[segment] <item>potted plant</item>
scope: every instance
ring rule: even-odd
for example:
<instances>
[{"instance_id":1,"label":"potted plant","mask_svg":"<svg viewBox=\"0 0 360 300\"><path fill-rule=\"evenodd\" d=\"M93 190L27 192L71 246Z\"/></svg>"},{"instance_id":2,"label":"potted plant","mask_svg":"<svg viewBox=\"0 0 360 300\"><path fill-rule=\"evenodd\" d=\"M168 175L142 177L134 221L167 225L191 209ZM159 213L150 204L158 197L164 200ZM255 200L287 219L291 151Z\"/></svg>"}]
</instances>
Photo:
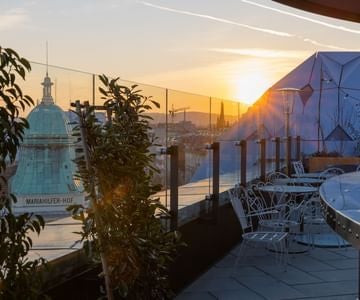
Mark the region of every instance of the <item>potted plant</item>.
<instances>
[{"instance_id":1,"label":"potted plant","mask_svg":"<svg viewBox=\"0 0 360 300\"><path fill-rule=\"evenodd\" d=\"M152 177L158 171L151 165L155 156L148 151L154 142L149 134L149 117L145 113L154 105L158 107L158 103L144 96L133 86L129 88L118 84L118 79L110 79L103 75L99 77L103 85L100 89L104 103L103 107L108 113L108 121L105 125L97 122L94 112L94 107L87 107L78 114L82 125L78 127L76 133L84 143L85 155L77 160L79 175L91 200L89 208L78 206L69 207L75 219L82 220L83 228L81 234L84 245L91 257L102 264L107 296L108 299L118 298L139 299L167 299L172 297L167 278L167 269L173 259L179 244L178 232L168 232L163 226L158 214L168 213L166 208L156 199L151 196L160 189L159 185L152 185Z\"/></svg>"}]
</instances>

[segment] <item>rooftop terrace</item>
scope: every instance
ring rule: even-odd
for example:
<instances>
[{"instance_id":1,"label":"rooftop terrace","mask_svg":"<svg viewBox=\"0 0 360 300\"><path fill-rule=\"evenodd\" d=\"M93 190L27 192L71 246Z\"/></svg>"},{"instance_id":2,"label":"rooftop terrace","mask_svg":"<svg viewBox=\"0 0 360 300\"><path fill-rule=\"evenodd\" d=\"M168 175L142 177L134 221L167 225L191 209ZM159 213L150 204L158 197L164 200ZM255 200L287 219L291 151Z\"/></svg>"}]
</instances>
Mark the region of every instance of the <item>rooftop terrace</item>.
<instances>
[{"instance_id":1,"label":"rooftop terrace","mask_svg":"<svg viewBox=\"0 0 360 300\"><path fill-rule=\"evenodd\" d=\"M153 111L153 133L163 148L167 149L177 145L179 150L177 174L180 178L174 187L171 183L172 170L171 155L161 155L158 148L150 149L156 153L156 165L161 171L158 181L165 188L157 196L170 208L172 191L176 190L177 198L175 203L178 229L192 233L191 242L187 241L190 249L178 264L175 271L186 279L176 285L179 291L200 272L201 273L216 261L215 265L179 294L178 299L261 299L332 299L354 299L357 292L357 251L351 248L341 249L318 248L303 254L292 255L288 271L284 274L269 256L269 252L258 253L243 266L232 272L235 249L218 262L219 258L240 241L241 229L226 198L222 193L239 183L245 183L255 178L265 178L266 173L283 168L285 161L290 174L290 160L300 160L309 149L321 144L319 139L309 140L299 136L295 137L282 138L283 119L279 117L279 131L272 130L280 135L266 135L260 123L261 118L253 118L256 108L247 116L253 119L248 134L241 135L240 131L248 124L239 103L148 86L140 85L145 95L155 95L161 104L161 109ZM31 256L43 256L59 268L58 279L64 274L69 275L77 266L86 263L80 259L78 237L73 233L81 226L69 218L49 223L39 238L35 238ZM99 104L95 74L84 74L52 68L54 74L63 72L80 78L76 81L77 91L86 90L87 96L80 94L75 97L91 99L92 105ZM221 211L214 220L204 217L205 213ZM339 140L332 140L327 143L345 145L347 141ZM170 113L169 108L174 106L180 110L179 114ZM226 118L228 124L224 128L218 120ZM35 68L40 74L44 66L36 64ZM63 101L60 105L67 111L69 103ZM186 107L179 109L181 105L190 105L191 111ZM192 250L197 252L195 257L189 254ZM196 266L199 257L204 260ZM126 86L132 82L123 82ZM32 79L28 84L34 83Z\"/></svg>"}]
</instances>

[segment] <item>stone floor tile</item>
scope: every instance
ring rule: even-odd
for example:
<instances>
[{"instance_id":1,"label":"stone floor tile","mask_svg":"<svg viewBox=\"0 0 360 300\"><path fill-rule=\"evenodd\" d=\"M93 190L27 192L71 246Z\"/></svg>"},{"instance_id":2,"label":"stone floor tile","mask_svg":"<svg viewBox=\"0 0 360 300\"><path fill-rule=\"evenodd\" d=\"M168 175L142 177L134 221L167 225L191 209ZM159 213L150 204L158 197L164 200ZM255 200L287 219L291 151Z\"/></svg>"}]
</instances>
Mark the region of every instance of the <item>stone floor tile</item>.
<instances>
[{"instance_id":1,"label":"stone floor tile","mask_svg":"<svg viewBox=\"0 0 360 300\"><path fill-rule=\"evenodd\" d=\"M346 257L341 254L343 252L338 252L330 251L326 248L316 248L309 251L309 255L310 257L318 259L322 261L334 260L347 259L347 257Z\"/></svg>"},{"instance_id":2,"label":"stone floor tile","mask_svg":"<svg viewBox=\"0 0 360 300\"><path fill-rule=\"evenodd\" d=\"M318 297L312 298L314 297L299 298L295 300L356 300L357 298L357 294L348 294L346 295L328 296L322 297Z\"/></svg>"},{"instance_id":3,"label":"stone floor tile","mask_svg":"<svg viewBox=\"0 0 360 300\"><path fill-rule=\"evenodd\" d=\"M304 284L319 283L324 281L318 278L320 277L314 276L314 275L307 272L305 272L296 268L289 266L286 272L276 273L270 273L273 277L289 285Z\"/></svg>"},{"instance_id":4,"label":"stone floor tile","mask_svg":"<svg viewBox=\"0 0 360 300\"><path fill-rule=\"evenodd\" d=\"M294 299L306 296L302 292L278 280L277 280L270 276L260 276L258 277L253 277L249 278L245 277L242 277L240 282L245 286L251 290L262 296L266 299L271 300L290 299Z\"/></svg>"},{"instance_id":5,"label":"stone floor tile","mask_svg":"<svg viewBox=\"0 0 360 300\"><path fill-rule=\"evenodd\" d=\"M209 293L205 292L185 292L175 297L175 300L216 300L217 298Z\"/></svg>"},{"instance_id":6,"label":"stone floor tile","mask_svg":"<svg viewBox=\"0 0 360 300\"><path fill-rule=\"evenodd\" d=\"M248 289L244 287L244 288L238 290L228 291L217 291L213 293L217 300L242 300L240 299L248 300L263 300L267 298L265 298Z\"/></svg>"},{"instance_id":7,"label":"stone floor tile","mask_svg":"<svg viewBox=\"0 0 360 300\"><path fill-rule=\"evenodd\" d=\"M358 276L358 270L356 269L346 269L344 270L331 270L316 272L311 272L311 274L321 279L326 282L344 281L349 280L357 280Z\"/></svg>"},{"instance_id":8,"label":"stone floor tile","mask_svg":"<svg viewBox=\"0 0 360 300\"><path fill-rule=\"evenodd\" d=\"M188 292L209 292L221 290L235 290L240 288L243 287L239 282L232 278L214 278L204 279L200 278L187 287L185 291Z\"/></svg>"},{"instance_id":9,"label":"stone floor tile","mask_svg":"<svg viewBox=\"0 0 360 300\"><path fill-rule=\"evenodd\" d=\"M257 276L262 276L266 275L264 272L255 266L237 266L237 267L232 269L231 275L236 276L244 276L248 277Z\"/></svg>"},{"instance_id":10,"label":"stone floor tile","mask_svg":"<svg viewBox=\"0 0 360 300\"><path fill-rule=\"evenodd\" d=\"M294 266L301 270L306 271L304 272L315 271L333 270L337 268L335 268L330 265L310 256L300 254L295 258L293 258L289 260L289 264Z\"/></svg>"},{"instance_id":11,"label":"stone floor tile","mask_svg":"<svg viewBox=\"0 0 360 300\"><path fill-rule=\"evenodd\" d=\"M331 251L332 251L338 254L348 258L358 258L359 254L359 251L356 249L352 247L347 247L343 248L333 248L328 250Z\"/></svg>"},{"instance_id":12,"label":"stone floor tile","mask_svg":"<svg viewBox=\"0 0 360 300\"><path fill-rule=\"evenodd\" d=\"M358 265L358 258L345 258L347 259L335 260L327 261L326 263L338 269L356 269L357 271Z\"/></svg>"},{"instance_id":13,"label":"stone floor tile","mask_svg":"<svg viewBox=\"0 0 360 300\"><path fill-rule=\"evenodd\" d=\"M309 297L326 297L327 300L329 296L337 298L336 297L345 295L354 294L358 293L357 292L357 280L347 281L330 282L314 284L295 285L292 287L296 289L300 292Z\"/></svg>"}]
</instances>

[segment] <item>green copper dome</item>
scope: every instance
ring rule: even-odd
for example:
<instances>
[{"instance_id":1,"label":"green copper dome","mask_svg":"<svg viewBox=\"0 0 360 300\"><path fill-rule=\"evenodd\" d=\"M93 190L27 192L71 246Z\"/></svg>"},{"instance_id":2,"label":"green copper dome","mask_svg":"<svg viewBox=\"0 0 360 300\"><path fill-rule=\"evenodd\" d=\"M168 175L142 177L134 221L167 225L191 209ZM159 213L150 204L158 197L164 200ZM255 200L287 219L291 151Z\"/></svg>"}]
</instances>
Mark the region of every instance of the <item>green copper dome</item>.
<instances>
[{"instance_id":1,"label":"green copper dome","mask_svg":"<svg viewBox=\"0 0 360 300\"><path fill-rule=\"evenodd\" d=\"M61 108L54 104L47 104L41 103L32 110L28 116L27 119L30 125L29 129L25 131L25 139L40 137L38 138L42 138L51 137L52 139L61 138L68 138L71 133L71 129L68 124L69 122Z\"/></svg>"}]
</instances>

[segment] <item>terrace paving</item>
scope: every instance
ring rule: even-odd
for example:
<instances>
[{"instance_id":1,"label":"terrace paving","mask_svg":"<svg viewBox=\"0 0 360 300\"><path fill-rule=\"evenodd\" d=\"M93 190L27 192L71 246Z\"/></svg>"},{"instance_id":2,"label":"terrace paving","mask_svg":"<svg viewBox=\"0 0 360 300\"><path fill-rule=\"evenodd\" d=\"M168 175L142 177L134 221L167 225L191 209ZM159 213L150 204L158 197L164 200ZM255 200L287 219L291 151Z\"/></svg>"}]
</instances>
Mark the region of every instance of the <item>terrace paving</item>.
<instances>
[{"instance_id":1,"label":"terrace paving","mask_svg":"<svg viewBox=\"0 0 360 300\"><path fill-rule=\"evenodd\" d=\"M278 264L274 258L274 254L265 249L252 249L251 253L247 250L247 256L235 268L234 266L239 246L238 245L196 280L182 291L175 299L179 300L194 299L212 299L229 300L233 299L256 300L260 299L277 300L283 299L310 300L320 299L333 300L353 300L358 298L358 250L352 247L314 248L304 253L289 255L289 262L286 272L283 266Z\"/></svg>"}]
</instances>

